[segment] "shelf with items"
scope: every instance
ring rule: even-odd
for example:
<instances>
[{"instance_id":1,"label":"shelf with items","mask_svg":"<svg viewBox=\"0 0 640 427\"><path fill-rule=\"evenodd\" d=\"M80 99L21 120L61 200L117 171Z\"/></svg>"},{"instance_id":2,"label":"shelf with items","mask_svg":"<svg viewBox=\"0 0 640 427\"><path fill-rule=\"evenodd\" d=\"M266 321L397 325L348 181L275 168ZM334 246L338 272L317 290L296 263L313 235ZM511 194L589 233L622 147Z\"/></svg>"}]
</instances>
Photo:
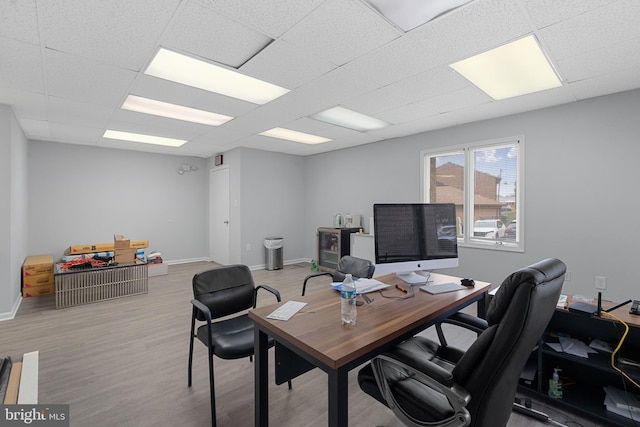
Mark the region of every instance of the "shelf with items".
<instances>
[{"instance_id":1,"label":"shelf with items","mask_svg":"<svg viewBox=\"0 0 640 427\"><path fill-rule=\"evenodd\" d=\"M636 426L640 418L640 414L635 420L612 412L605 404L605 387L614 387L626 393L640 394L640 390L611 365L611 352L596 346L597 350L587 347L593 340L599 340L608 344L612 351L616 348L625 332L625 326L604 313L598 318L570 312L566 309L557 309L553 316L539 345L531 356L537 367L535 379L529 383L520 385L520 391L533 394L549 403L567 407L583 413L609 425L626 426ZM614 313L630 327L621 350L633 349L629 354L636 358L640 357L640 352L636 350L640 345L640 317L628 314L628 307L617 309ZM555 368L559 368L562 381L562 399L548 397L549 380L552 376ZM640 383L640 367L622 364L617 357L614 364L636 383ZM577 340L574 346L581 347L584 342L585 348L573 354L562 350L573 350L558 346L563 337ZM603 302L603 308L612 307L615 303ZM582 350L590 351L582 355ZM573 302L569 297L569 305Z\"/></svg>"}]
</instances>

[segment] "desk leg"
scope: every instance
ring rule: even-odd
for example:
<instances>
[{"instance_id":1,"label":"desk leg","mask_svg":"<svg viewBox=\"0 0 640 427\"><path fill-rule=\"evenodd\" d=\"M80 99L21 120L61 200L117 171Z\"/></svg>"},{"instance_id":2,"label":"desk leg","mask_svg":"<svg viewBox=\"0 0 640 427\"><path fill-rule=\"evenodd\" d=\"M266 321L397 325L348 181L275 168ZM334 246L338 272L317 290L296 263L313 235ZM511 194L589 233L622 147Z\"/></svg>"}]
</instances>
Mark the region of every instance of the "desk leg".
<instances>
[{"instance_id":1,"label":"desk leg","mask_svg":"<svg viewBox=\"0 0 640 427\"><path fill-rule=\"evenodd\" d=\"M348 424L348 370L342 368L335 370L331 370L328 374L328 425L331 427L346 427Z\"/></svg>"},{"instance_id":2,"label":"desk leg","mask_svg":"<svg viewBox=\"0 0 640 427\"><path fill-rule=\"evenodd\" d=\"M254 369L255 375L254 380L255 394L254 398L255 404L255 426L261 426L268 427L269 418L268 378L268 335L256 327L254 331L255 340L254 345Z\"/></svg>"},{"instance_id":3,"label":"desk leg","mask_svg":"<svg viewBox=\"0 0 640 427\"><path fill-rule=\"evenodd\" d=\"M488 292L485 292L480 300L477 301L477 316L482 319L486 319L486 311L488 307L489 301L489 297Z\"/></svg>"}]
</instances>

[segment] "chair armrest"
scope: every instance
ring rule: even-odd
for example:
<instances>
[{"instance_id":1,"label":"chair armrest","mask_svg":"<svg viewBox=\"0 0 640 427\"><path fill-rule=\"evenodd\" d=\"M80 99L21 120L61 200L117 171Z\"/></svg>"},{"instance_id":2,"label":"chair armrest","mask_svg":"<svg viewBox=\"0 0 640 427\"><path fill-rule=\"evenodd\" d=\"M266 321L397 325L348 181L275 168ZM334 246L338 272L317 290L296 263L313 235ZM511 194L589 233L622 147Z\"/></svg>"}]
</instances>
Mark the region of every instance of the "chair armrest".
<instances>
[{"instance_id":1,"label":"chair armrest","mask_svg":"<svg viewBox=\"0 0 640 427\"><path fill-rule=\"evenodd\" d=\"M259 289L264 289L269 292L273 294L276 298L277 302L281 302L281 296L279 291L272 287L268 285L260 285L255 288L256 298L253 300L256 301L257 299L257 293ZM255 302L254 304L254 309L255 307Z\"/></svg>"},{"instance_id":2,"label":"chair armrest","mask_svg":"<svg viewBox=\"0 0 640 427\"><path fill-rule=\"evenodd\" d=\"M401 347L395 347L394 349L383 354L390 360L393 360L401 363L411 370L418 372L422 372L445 386L449 387L453 386L453 377L451 372L432 362L421 355L403 348Z\"/></svg>"},{"instance_id":3,"label":"chair armrest","mask_svg":"<svg viewBox=\"0 0 640 427\"><path fill-rule=\"evenodd\" d=\"M207 306L198 300L197 299L193 299L192 298L191 303L194 307L194 309L196 309L202 313L205 317L206 320L208 324L211 324L212 320L211 312Z\"/></svg>"},{"instance_id":4,"label":"chair armrest","mask_svg":"<svg viewBox=\"0 0 640 427\"><path fill-rule=\"evenodd\" d=\"M375 357L371 362L375 378L383 397L395 415L408 425L432 425L430 422L422 424L403 409L402 403L393 394L390 384L385 376L383 366L385 364L392 364L395 368L407 370L410 374L412 379L444 396L453 410L453 415L433 425L446 426L467 426L471 421L470 415L466 407L471 399L470 393L457 384L453 383L452 379L445 384L439 381L446 378L445 372L450 375L446 370L431 362L422 363L415 357L409 357L395 350ZM440 379L432 377L429 373L433 373ZM424 370L416 369L420 364ZM429 401L423 403L429 406Z\"/></svg>"},{"instance_id":5,"label":"chair armrest","mask_svg":"<svg viewBox=\"0 0 640 427\"><path fill-rule=\"evenodd\" d=\"M306 289L307 281L312 278L322 276L328 276L332 278L333 280L333 274L330 272L319 272L308 275L304 278L303 285L302 294L304 297Z\"/></svg>"},{"instance_id":6,"label":"chair armrest","mask_svg":"<svg viewBox=\"0 0 640 427\"><path fill-rule=\"evenodd\" d=\"M477 333L481 333L488 328L488 324L486 320L477 317L466 313L458 312L449 317L441 322L451 324L468 329L472 331Z\"/></svg>"}]
</instances>

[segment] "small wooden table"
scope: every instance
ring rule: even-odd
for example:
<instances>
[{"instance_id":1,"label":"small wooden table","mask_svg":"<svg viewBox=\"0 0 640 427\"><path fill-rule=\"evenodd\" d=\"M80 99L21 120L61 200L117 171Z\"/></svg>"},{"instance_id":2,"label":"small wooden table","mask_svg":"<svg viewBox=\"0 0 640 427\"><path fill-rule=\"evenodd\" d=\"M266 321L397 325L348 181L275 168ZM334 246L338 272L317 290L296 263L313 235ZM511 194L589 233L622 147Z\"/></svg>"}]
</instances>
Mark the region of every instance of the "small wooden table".
<instances>
[{"instance_id":1,"label":"small wooden table","mask_svg":"<svg viewBox=\"0 0 640 427\"><path fill-rule=\"evenodd\" d=\"M474 302L478 302L479 315L484 315L484 298L491 284L477 281L475 287L464 290L436 295L421 291L418 286L414 286L414 297L404 299L412 293L405 294L391 286L382 293L392 298L385 298L376 292L369 295L375 300L358 308L357 323L355 327L342 326L340 318L340 299L337 291L329 289L294 299L308 304L289 321L270 320L266 317L282 303L275 304L250 310L249 315L255 322L255 426L268 426L269 417L268 396L268 335L276 339L276 346L282 346L301 360L301 364L320 368L328 374L328 426L346 426L348 422L348 372L361 364ZM459 282L460 278L433 273L430 278L434 283ZM409 290L409 285L392 275L376 278L390 285L400 284ZM305 372L309 369L301 366L297 374Z\"/></svg>"}]
</instances>

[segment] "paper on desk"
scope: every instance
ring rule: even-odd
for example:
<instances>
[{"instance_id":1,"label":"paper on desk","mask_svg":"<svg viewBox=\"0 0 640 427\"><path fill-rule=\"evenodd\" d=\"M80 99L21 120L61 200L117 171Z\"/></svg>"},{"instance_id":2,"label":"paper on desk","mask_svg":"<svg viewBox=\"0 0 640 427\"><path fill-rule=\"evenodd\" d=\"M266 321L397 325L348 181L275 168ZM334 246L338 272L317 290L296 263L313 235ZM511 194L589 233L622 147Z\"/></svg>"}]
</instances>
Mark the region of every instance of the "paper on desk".
<instances>
[{"instance_id":1,"label":"paper on desk","mask_svg":"<svg viewBox=\"0 0 640 427\"><path fill-rule=\"evenodd\" d=\"M357 294L362 294L377 291L389 287L390 285L381 282L375 279L370 279L363 278L354 280ZM340 291L342 283L340 282L333 282L332 285L333 289Z\"/></svg>"},{"instance_id":2,"label":"paper on desk","mask_svg":"<svg viewBox=\"0 0 640 427\"><path fill-rule=\"evenodd\" d=\"M288 301L268 315L267 318L270 319L280 320L287 321L292 317L308 303L302 302L292 301Z\"/></svg>"}]
</instances>

